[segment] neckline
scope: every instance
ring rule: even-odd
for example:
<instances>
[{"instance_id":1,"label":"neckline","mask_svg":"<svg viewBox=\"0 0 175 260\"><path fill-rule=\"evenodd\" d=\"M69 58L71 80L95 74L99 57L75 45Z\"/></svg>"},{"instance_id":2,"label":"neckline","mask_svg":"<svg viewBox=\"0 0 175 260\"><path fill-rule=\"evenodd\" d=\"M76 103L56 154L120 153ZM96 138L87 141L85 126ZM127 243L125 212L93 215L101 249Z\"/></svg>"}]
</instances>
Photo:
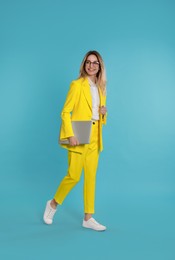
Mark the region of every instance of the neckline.
<instances>
[{"instance_id":1,"label":"neckline","mask_svg":"<svg viewBox=\"0 0 175 260\"><path fill-rule=\"evenodd\" d=\"M88 77L89 84L92 86L96 86L97 87L96 83L95 83Z\"/></svg>"}]
</instances>

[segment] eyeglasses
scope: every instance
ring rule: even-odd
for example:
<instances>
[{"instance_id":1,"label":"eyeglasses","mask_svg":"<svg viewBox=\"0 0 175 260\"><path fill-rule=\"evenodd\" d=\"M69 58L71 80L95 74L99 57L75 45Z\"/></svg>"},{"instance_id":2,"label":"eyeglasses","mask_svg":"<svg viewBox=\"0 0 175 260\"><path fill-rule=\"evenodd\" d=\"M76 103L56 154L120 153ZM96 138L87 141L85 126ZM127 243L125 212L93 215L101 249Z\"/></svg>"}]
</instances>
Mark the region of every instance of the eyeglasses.
<instances>
[{"instance_id":1,"label":"eyeglasses","mask_svg":"<svg viewBox=\"0 0 175 260\"><path fill-rule=\"evenodd\" d=\"M85 63L87 65L91 65L91 64L95 67L99 66L100 63L97 61L91 62L90 60L86 60Z\"/></svg>"}]
</instances>

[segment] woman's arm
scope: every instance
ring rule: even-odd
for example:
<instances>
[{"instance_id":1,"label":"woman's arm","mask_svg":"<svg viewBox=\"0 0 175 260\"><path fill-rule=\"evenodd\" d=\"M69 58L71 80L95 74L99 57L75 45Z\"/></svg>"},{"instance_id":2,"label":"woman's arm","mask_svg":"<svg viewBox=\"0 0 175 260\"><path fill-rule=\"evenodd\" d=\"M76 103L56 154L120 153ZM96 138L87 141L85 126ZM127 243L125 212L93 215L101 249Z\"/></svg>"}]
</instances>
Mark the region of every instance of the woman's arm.
<instances>
[{"instance_id":1,"label":"woman's arm","mask_svg":"<svg viewBox=\"0 0 175 260\"><path fill-rule=\"evenodd\" d=\"M70 86L70 88L66 98L66 100L61 113L62 123L61 128L60 139L64 139L69 137L73 137L74 135L71 122L71 112L72 112L76 101L79 97L79 92L80 94L79 87L76 83L77 82L73 81Z\"/></svg>"}]
</instances>

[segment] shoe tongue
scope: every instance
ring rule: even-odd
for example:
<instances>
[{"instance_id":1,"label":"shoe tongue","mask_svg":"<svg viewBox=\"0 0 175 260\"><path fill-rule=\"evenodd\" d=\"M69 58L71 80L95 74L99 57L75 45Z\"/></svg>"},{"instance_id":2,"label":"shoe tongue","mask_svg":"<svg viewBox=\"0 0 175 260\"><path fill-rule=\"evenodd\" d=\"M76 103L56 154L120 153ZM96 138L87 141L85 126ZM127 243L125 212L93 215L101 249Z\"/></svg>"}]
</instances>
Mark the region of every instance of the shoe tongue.
<instances>
[{"instance_id":1,"label":"shoe tongue","mask_svg":"<svg viewBox=\"0 0 175 260\"><path fill-rule=\"evenodd\" d=\"M95 219L91 217L89 220L96 224L98 224L96 220Z\"/></svg>"}]
</instances>

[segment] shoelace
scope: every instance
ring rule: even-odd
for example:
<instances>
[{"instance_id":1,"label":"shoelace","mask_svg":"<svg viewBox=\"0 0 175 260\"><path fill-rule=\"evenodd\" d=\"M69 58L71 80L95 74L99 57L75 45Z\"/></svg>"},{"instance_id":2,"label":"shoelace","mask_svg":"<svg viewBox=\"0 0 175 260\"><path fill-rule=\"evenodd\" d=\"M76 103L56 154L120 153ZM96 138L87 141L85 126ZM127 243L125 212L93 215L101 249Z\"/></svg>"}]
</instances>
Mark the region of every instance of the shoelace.
<instances>
[{"instance_id":1,"label":"shoelace","mask_svg":"<svg viewBox=\"0 0 175 260\"><path fill-rule=\"evenodd\" d=\"M52 219L55 213L55 210L50 208L48 213L47 218L48 218Z\"/></svg>"},{"instance_id":2,"label":"shoelace","mask_svg":"<svg viewBox=\"0 0 175 260\"><path fill-rule=\"evenodd\" d=\"M101 224L97 222L94 218L91 218L91 221L96 224L96 225L101 226Z\"/></svg>"}]
</instances>

